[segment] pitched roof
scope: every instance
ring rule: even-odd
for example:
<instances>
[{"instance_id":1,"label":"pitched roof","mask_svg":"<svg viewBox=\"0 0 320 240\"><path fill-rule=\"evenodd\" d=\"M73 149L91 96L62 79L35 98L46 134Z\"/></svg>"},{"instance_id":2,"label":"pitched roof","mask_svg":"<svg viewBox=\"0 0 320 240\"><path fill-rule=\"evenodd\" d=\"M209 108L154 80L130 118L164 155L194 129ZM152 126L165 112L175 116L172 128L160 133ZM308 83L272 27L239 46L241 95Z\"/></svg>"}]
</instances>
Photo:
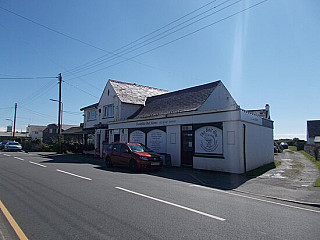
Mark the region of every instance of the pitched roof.
<instances>
[{"instance_id":1,"label":"pitched roof","mask_svg":"<svg viewBox=\"0 0 320 240\"><path fill-rule=\"evenodd\" d=\"M150 97L166 93L168 93L168 91L163 89L154 88L152 87L139 85L134 83L134 84L130 83L122 82L110 79L109 81L115 91L121 102L126 103L144 105L147 97Z\"/></svg>"},{"instance_id":2,"label":"pitched roof","mask_svg":"<svg viewBox=\"0 0 320 240\"><path fill-rule=\"evenodd\" d=\"M93 104L82 108L79 110L82 111L89 108L93 108L98 106L98 103Z\"/></svg>"},{"instance_id":3,"label":"pitched roof","mask_svg":"<svg viewBox=\"0 0 320 240\"><path fill-rule=\"evenodd\" d=\"M47 126L33 125L29 125L27 126L30 130L31 129L34 131L43 131Z\"/></svg>"},{"instance_id":4,"label":"pitched roof","mask_svg":"<svg viewBox=\"0 0 320 240\"><path fill-rule=\"evenodd\" d=\"M184 112L196 110L204 103L211 94L216 87L221 81L217 81L206 84L198 86L180 90L161 95L148 98L145 105L137 115L133 116L133 118L144 118L156 116L160 116L168 114Z\"/></svg>"},{"instance_id":5,"label":"pitched roof","mask_svg":"<svg viewBox=\"0 0 320 240\"><path fill-rule=\"evenodd\" d=\"M61 133L64 135L69 134L82 134L82 127L76 126L78 127L73 127L69 128Z\"/></svg>"},{"instance_id":6,"label":"pitched roof","mask_svg":"<svg viewBox=\"0 0 320 240\"><path fill-rule=\"evenodd\" d=\"M316 136L320 136L320 120L310 120L312 121L307 121L307 128L309 139L310 137L312 138Z\"/></svg>"}]
</instances>

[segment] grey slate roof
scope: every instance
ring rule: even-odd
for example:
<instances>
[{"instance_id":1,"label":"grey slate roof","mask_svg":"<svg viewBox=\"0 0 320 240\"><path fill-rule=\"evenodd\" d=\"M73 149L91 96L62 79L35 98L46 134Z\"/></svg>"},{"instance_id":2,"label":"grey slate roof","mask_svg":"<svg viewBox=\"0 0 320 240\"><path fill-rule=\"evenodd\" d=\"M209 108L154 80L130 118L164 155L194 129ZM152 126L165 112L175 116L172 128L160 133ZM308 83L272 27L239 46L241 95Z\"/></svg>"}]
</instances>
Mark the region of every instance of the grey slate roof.
<instances>
[{"instance_id":1,"label":"grey slate roof","mask_svg":"<svg viewBox=\"0 0 320 240\"><path fill-rule=\"evenodd\" d=\"M62 134L64 135L69 134L82 134L82 127L76 126L78 127L71 127L67 129L65 131L64 130Z\"/></svg>"},{"instance_id":2,"label":"grey slate roof","mask_svg":"<svg viewBox=\"0 0 320 240\"><path fill-rule=\"evenodd\" d=\"M82 108L79 110L82 111L86 109L93 108L98 106L98 103L93 104Z\"/></svg>"},{"instance_id":3,"label":"grey slate roof","mask_svg":"<svg viewBox=\"0 0 320 240\"><path fill-rule=\"evenodd\" d=\"M312 138L316 136L320 136L320 120L310 120L312 121L307 121L307 126L308 136Z\"/></svg>"},{"instance_id":4,"label":"grey slate roof","mask_svg":"<svg viewBox=\"0 0 320 240\"><path fill-rule=\"evenodd\" d=\"M146 104L141 110L141 111L131 118L139 119L137 118L144 118L158 116L162 116L168 114L184 112L197 110L207 99L211 94L216 87L221 81L218 81L206 84L181 90L164 94L157 96L147 98Z\"/></svg>"},{"instance_id":5,"label":"grey slate roof","mask_svg":"<svg viewBox=\"0 0 320 240\"><path fill-rule=\"evenodd\" d=\"M144 105L147 97L150 97L166 93L168 93L168 91L163 89L154 88L152 87L129 83L113 80L109 79L110 83L115 91L121 102L126 103Z\"/></svg>"}]
</instances>

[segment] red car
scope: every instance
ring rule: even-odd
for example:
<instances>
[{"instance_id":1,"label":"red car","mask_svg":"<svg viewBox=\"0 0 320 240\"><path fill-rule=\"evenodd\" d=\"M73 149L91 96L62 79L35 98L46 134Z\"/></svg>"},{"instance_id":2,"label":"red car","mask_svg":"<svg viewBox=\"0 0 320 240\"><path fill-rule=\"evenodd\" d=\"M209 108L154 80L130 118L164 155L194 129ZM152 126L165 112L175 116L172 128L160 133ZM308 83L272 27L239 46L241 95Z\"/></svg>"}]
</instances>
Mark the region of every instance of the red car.
<instances>
[{"instance_id":1,"label":"red car","mask_svg":"<svg viewBox=\"0 0 320 240\"><path fill-rule=\"evenodd\" d=\"M103 158L105 161L107 167L117 166L121 166L128 167L133 170L142 169L161 169L163 165L160 155L153 152L149 149L143 145L139 143L131 143L117 142L113 143L103 146Z\"/></svg>"}]
</instances>

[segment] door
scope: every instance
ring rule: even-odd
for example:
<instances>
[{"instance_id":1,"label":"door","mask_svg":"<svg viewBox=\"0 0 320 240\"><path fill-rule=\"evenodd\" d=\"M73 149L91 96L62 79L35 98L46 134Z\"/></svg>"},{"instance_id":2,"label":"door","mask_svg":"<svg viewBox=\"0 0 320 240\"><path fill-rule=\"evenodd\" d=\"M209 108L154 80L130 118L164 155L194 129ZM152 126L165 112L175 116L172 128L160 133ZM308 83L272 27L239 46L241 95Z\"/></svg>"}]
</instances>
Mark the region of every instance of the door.
<instances>
[{"instance_id":1,"label":"door","mask_svg":"<svg viewBox=\"0 0 320 240\"><path fill-rule=\"evenodd\" d=\"M181 142L181 165L184 166L188 166L192 167L193 166L193 162L194 144L194 135L193 133L192 126L182 126L181 137L182 137Z\"/></svg>"}]
</instances>

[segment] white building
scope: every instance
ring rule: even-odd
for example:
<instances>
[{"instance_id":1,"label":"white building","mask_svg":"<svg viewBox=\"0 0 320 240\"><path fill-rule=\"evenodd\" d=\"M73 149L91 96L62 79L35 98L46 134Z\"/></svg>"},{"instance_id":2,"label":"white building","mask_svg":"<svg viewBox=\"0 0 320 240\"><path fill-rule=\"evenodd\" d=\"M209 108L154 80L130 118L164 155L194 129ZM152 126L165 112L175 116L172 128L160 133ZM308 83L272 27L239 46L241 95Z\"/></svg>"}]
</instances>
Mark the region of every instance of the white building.
<instances>
[{"instance_id":1,"label":"white building","mask_svg":"<svg viewBox=\"0 0 320 240\"><path fill-rule=\"evenodd\" d=\"M31 140L35 140L38 139L42 141L43 139L43 131L47 126L32 125L28 125L26 129L26 131L28 135L31 139Z\"/></svg>"},{"instance_id":2,"label":"white building","mask_svg":"<svg viewBox=\"0 0 320 240\"><path fill-rule=\"evenodd\" d=\"M143 143L156 152L170 154L172 166L190 166L194 168L235 173L242 173L266 164L273 162L273 121L269 120L270 113L268 105L265 117L259 116L240 108L220 80L207 84L147 98L144 105L133 107L121 106L126 109L121 111L127 113L104 123L104 129L98 125L96 131L96 138L100 140L103 133L107 142L120 141ZM108 106L104 96L108 87L108 83L99 103L99 110L103 106ZM141 95L129 95L134 98ZM98 147L102 142L97 142Z\"/></svg>"}]
</instances>

